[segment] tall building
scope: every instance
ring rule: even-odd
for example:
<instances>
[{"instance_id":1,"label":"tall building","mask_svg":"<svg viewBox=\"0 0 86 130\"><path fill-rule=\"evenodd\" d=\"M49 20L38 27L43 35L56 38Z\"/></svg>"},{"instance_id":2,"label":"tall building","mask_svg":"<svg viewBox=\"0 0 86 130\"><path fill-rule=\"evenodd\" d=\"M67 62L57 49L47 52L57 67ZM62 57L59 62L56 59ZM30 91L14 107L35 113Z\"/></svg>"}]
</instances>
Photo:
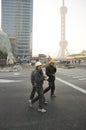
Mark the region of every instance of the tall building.
<instances>
[{"instance_id":1,"label":"tall building","mask_svg":"<svg viewBox=\"0 0 86 130\"><path fill-rule=\"evenodd\" d=\"M3 30L3 31L7 33L9 38L11 39L11 43L13 40L13 44L16 44L12 46L15 48L14 49L14 55L17 56L31 56L32 54L32 40L31 42L32 38L32 34L33 18L33 0L2 0L1 5L2 9L1 7L1 26Z\"/></svg>"},{"instance_id":2,"label":"tall building","mask_svg":"<svg viewBox=\"0 0 86 130\"><path fill-rule=\"evenodd\" d=\"M67 8L64 4L64 0L62 0L62 5L60 9L61 17L61 39L59 45L60 43L60 49L58 54L58 58L64 59L68 54L69 56L69 53L67 49L67 41L65 39L65 16L67 12Z\"/></svg>"}]
</instances>

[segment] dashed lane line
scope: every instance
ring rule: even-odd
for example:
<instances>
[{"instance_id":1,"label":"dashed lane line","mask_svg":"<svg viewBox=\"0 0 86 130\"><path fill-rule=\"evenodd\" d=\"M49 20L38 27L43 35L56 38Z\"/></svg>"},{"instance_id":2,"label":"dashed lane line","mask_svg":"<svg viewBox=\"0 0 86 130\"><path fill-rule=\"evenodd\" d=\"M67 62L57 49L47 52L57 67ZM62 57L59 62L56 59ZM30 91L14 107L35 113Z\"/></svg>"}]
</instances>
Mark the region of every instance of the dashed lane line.
<instances>
[{"instance_id":1,"label":"dashed lane line","mask_svg":"<svg viewBox=\"0 0 86 130\"><path fill-rule=\"evenodd\" d=\"M86 82L86 78L80 78L78 79L83 81L84 79Z\"/></svg>"},{"instance_id":2,"label":"dashed lane line","mask_svg":"<svg viewBox=\"0 0 86 130\"><path fill-rule=\"evenodd\" d=\"M16 72L15 71L14 75L20 75L20 73Z\"/></svg>"},{"instance_id":3,"label":"dashed lane line","mask_svg":"<svg viewBox=\"0 0 86 130\"><path fill-rule=\"evenodd\" d=\"M56 81L57 80L73 88L85 94L86 94L86 90L79 87L66 81L56 77Z\"/></svg>"},{"instance_id":4,"label":"dashed lane line","mask_svg":"<svg viewBox=\"0 0 86 130\"><path fill-rule=\"evenodd\" d=\"M18 82L22 82L22 80L12 80L4 79L0 79L0 83L5 83Z\"/></svg>"},{"instance_id":5,"label":"dashed lane line","mask_svg":"<svg viewBox=\"0 0 86 130\"><path fill-rule=\"evenodd\" d=\"M86 77L86 75L82 75L80 76L76 76L72 78L81 78Z\"/></svg>"}]
</instances>

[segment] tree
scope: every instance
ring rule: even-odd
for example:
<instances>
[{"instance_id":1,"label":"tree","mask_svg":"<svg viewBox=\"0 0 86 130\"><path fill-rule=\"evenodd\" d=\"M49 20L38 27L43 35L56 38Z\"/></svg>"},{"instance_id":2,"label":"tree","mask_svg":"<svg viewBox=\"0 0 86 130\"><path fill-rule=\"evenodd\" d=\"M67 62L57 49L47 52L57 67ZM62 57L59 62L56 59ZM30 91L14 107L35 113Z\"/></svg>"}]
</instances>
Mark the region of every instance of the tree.
<instances>
[{"instance_id":1,"label":"tree","mask_svg":"<svg viewBox=\"0 0 86 130\"><path fill-rule=\"evenodd\" d=\"M7 59L7 53L6 52L2 52L0 49L0 59Z\"/></svg>"}]
</instances>

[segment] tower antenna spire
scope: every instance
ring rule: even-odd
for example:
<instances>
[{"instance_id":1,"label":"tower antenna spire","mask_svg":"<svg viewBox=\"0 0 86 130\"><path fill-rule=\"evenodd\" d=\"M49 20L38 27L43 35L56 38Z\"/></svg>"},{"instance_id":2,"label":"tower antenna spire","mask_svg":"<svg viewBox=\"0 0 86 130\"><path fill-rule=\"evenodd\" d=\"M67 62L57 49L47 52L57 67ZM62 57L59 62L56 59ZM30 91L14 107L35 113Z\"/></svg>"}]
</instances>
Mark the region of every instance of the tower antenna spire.
<instances>
[{"instance_id":1,"label":"tower antenna spire","mask_svg":"<svg viewBox=\"0 0 86 130\"><path fill-rule=\"evenodd\" d=\"M63 7L64 5L64 0L63 1Z\"/></svg>"}]
</instances>

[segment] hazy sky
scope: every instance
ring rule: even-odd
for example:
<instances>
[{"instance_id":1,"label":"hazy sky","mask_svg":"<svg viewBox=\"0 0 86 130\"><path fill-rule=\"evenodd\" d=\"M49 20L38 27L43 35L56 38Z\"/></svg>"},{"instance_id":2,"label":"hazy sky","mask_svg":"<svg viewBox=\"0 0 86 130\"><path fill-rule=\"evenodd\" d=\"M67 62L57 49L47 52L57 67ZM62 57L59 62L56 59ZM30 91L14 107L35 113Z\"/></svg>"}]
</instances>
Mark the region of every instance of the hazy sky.
<instances>
[{"instance_id":1,"label":"hazy sky","mask_svg":"<svg viewBox=\"0 0 86 130\"><path fill-rule=\"evenodd\" d=\"M0 28L1 26L1 0L0 1Z\"/></svg>"},{"instance_id":2,"label":"hazy sky","mask_svg":"<svg viewBox=\"0 0 86 130\"><path fill-rule=\"evenodd\" d=\"M62 5L62 0L34 0L34 16L33 33L33 52L34 54L43 53L54 55L58 55L60 36L61 33L60 28L61 24L60 13L60 8ZM65 39L67 40L68 44L67 48L70 53L70 54L75 53L79 53L83 50L86 50L86 0L65 0L65 6L66 6L68 10L66 16L66 35Z\"/></svg>"},{"instance_id":3,"label":"hazy sky","mask_svg":"<svg viewBox=\"0 0 86 130\"><path fill-rule=\"evenodd\" d=\"M34 56L36 54L43 53L50 54L51 56L55 55L55 57L58 53L59 49L59 45L61 34L60 28L61 30L61 21L60 8L62 5L62 0L34 0L33 15L33 52ZM79 53L83 50L86 50L86 0L65 0L65 6L66 6L68 10L66 16L66 35L65 39L67 40L68 44L67 48L70 53L71 54L75 53Z\"/></svg>"}]
</instances>

